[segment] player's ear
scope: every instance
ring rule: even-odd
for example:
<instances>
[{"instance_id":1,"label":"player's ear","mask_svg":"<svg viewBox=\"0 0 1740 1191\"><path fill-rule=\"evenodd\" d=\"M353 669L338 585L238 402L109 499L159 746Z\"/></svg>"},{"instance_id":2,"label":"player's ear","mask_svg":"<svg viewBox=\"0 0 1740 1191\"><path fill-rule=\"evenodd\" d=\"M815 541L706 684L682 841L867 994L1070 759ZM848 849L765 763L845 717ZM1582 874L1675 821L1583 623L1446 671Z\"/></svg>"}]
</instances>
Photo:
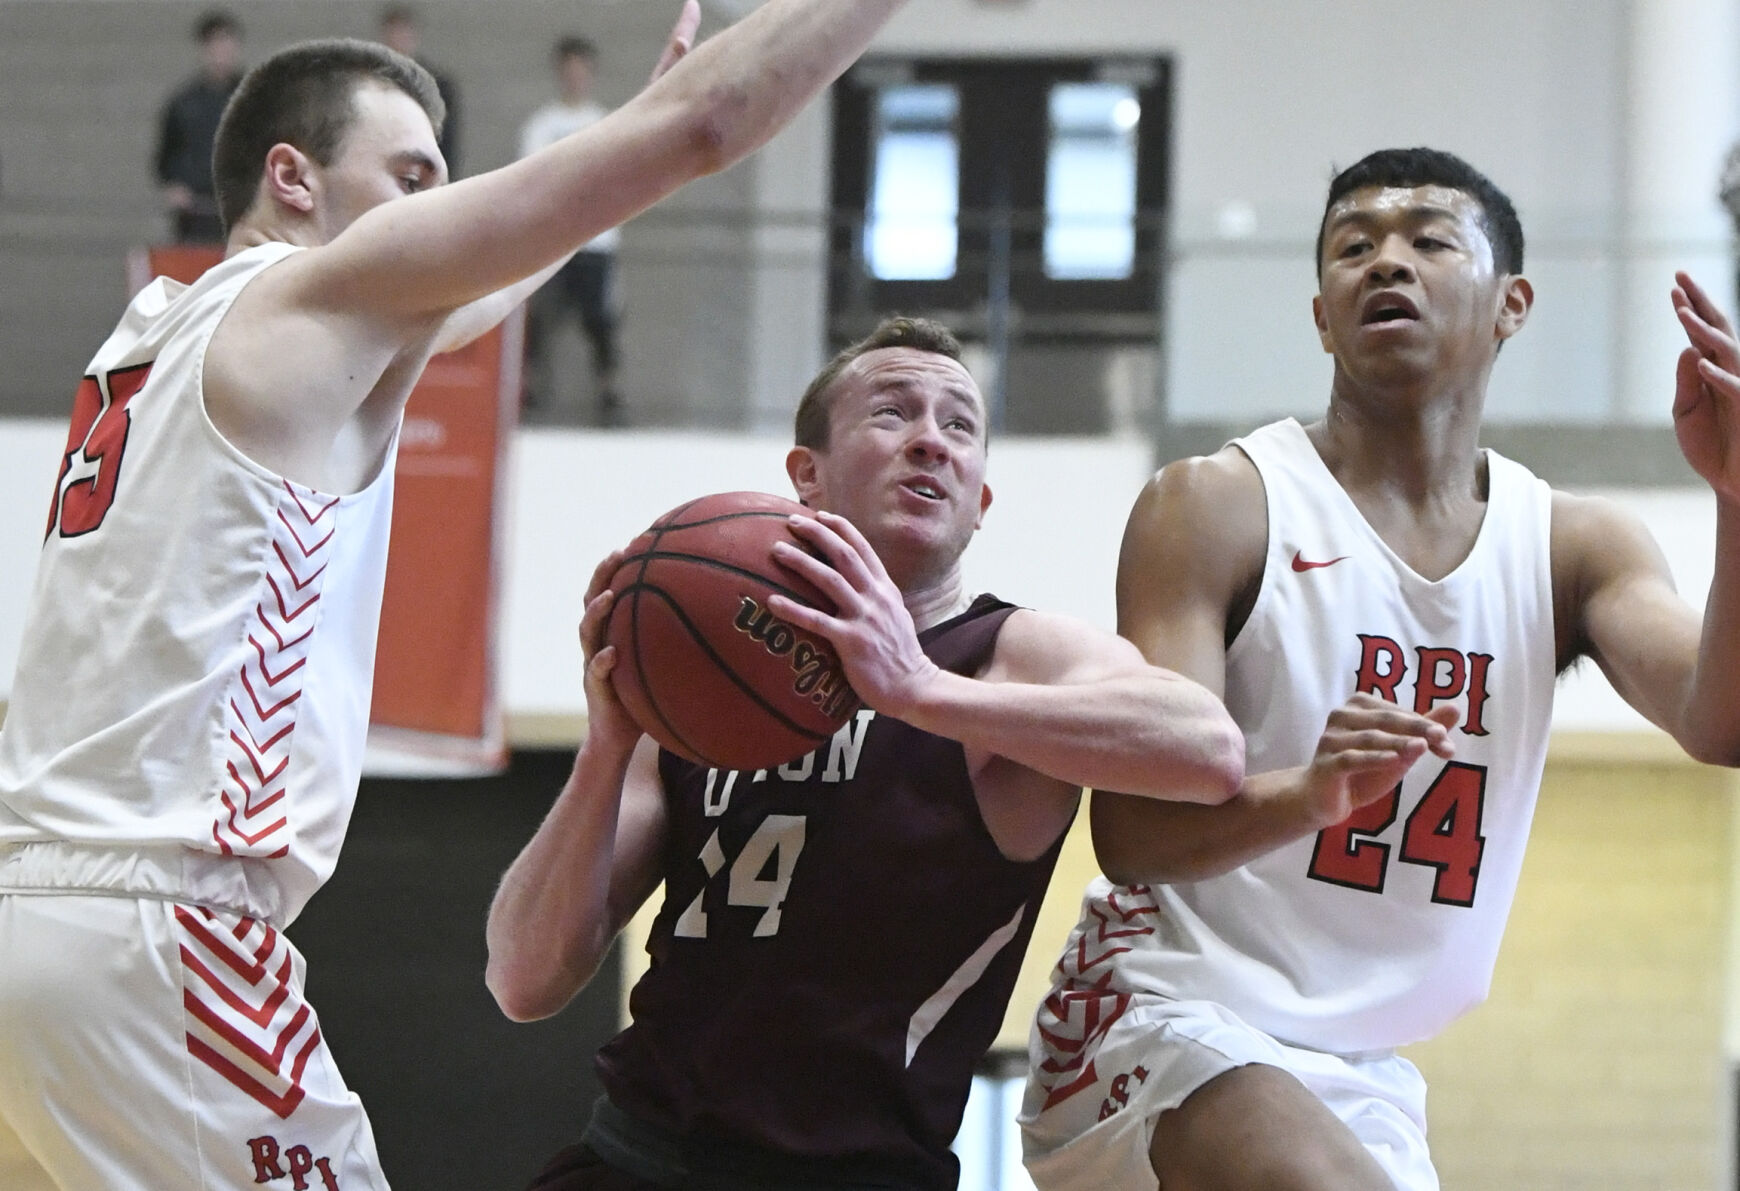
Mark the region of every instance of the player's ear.
<instances>
[{"instance_id":1,"label":"player's ear","mask_svg":"<svg viewBox=\"0 0 1740 1191\"><path fill-rule=\"evenodd\" d=\"M1320 294L1313 298L1312 303L1313 319L1319 335L1323 351L1328 354L1333 354L1334 348L1328 325L1325 318L1322 298Z\"/></svg>"},{"instance_id":2,"label":"player's ear","mask_svg":"<svg viewBox=\"0 0 1740 1191\"><path fill-rule=\"evenodd\" d=\"M812 449L804 446L793 446L786 457L786 469L799 502L810 508L818 507L816 500L820 487L816 454Z\"/></svg>"},{"instance_id":3,"label":"player's ear","mask_svg":"<svg viewBox=\"0 0 1740 1191\"><path fill-rule=\"evenodd\" d=\"M1508 339L1522 329L1532 308L1534 296L1532 286L1525 278L1519 275L1510 275L1502 279L1500 286L1500 304L1497 316L1496 329L1497 338L1501 341Z\"/></svg>"},{"instance_id":4,"label":"player's ear","mask_svg":"<svg viewBox=\"0 0 1740 1191\"><path fill-rule=\"evenodd\" d=\"M975 529L982 528L985 513L987 512L993 501L993 494L989 484L982 484L979 505L978 516L975 523Z\"/></svg>"},{"instance_id":5,"label":"player's ear","mask_svg":"<svg viewBox=\"0 0 1740 1191\"><path fill-rule=\"evenodd\" d=\"M283 205L303 214L311 213L314 207L317 187L312 160L289 143L279 142L268 151L262 177L261 189L272 202Z\"/></svg>"}]
</instances>

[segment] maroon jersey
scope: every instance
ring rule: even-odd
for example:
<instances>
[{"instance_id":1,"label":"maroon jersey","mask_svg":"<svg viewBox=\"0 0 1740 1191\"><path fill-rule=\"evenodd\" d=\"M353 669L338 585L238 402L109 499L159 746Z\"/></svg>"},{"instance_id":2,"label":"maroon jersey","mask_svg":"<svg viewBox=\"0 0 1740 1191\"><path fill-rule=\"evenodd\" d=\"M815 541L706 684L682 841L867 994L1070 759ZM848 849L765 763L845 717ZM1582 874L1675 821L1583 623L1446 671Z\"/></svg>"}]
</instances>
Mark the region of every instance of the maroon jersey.
<instances>
[{"instance_id":1,"label":"maroon jersey","mask_svg":"<svg viewBox=\"0 0 1740 1191\"><path fill-rule=\"evenodd\" d=\"M598 1070L615 1106L682 1139L696 1166L720 1151L784 1156L793 1171L835 1171L859 1185L955 1188L959 1169L948 1148L962 1117L975 1067L995 1039L1062 841L1026 864L1005 859L982 821L960 744L864 709L816 753L774 771L713 771L665 753L659 759L669 820L663 861L666 895L649 940L651 968L630 994L633 1025L599 1051ZM926 654L947 670L972 676L987 663L1011 606L985 595L962 614L920 635Z\"/></svg>"}]
</instances>

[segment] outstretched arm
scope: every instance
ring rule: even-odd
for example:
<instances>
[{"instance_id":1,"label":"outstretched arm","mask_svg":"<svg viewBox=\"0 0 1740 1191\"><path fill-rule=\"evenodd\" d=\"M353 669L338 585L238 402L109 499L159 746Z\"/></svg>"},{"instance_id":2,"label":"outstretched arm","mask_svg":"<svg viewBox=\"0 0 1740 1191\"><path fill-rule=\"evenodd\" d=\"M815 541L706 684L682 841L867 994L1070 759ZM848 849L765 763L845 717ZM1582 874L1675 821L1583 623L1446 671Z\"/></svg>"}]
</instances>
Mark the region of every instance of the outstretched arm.
<instances>
[{"instance_id":1,"label":"outstretched arm","mask_svg":"<svg viewBox=\"0 0 1740 1191\"><path fill-rule=\"evenodd\" d=\"M1592 655L1620 693L1647 718L1673 736L1692 757L1709 763L1740 766L1740 701L1733 697L1734 675L1740 672L1740 350L1730 323L1707 294L1683 272L1673 293L1674 307L1690 341L1678 363L1673 419L1684 458L1714 491L1717 509L1714 575L1702 619L1675 593L1665 558L1641 524L1606 501L1555 496L1554 516L1555 583L1567 576L1573 596L1570 618L1578 631L1571 648Z\"/></svg>"},{"instance_id":2,"label":"outstretched arm","mask_svg":"<svg viewBox=\"0 0 1740 1191\"><path fill-rule=\"evenodd\" d=\"M492 329L554 276L573 254L569 252L530 276L461 307L448 317L436 341L434 349L437 353L457 350ZM701 19L699 0L686 0L649 79L649 85L656 83L692 50ZM451 129L452 112L450 107L448 124Z\"/></svg>"},{"instance_id":3,"label":"outstretched arm","mask_svg":"<svg viewBox=\"0 0 1740 1191\"><path fill-rule=\"evenodd\" d=\"M490 908L486 933L489 955L485 981L505 1014L516 1021L534 1020L556 1014L591 979L616 935L659 883L658 856L664 829L664 807L657 767L657 748L636 727L616 698L609 679L616 653L601 643L612 599L604 587L622 559L613 553L595 573L581 630L587 662L588 733L569 779L538 831L507 871Z\"/></svg>"},{"instance_id":4,"label":"outstretched arm","mask_svg":"<svg viewBox=\"0 0 1740 1191\"><path fill-rule=\"evenodd\" d=\"M467 318L448 328L453 312L545 271L599 233L616 226L695 178L727 167L761 146L850 63L903 0L770 0L752 15L693 51L627 105L583 130L504 168L379 204L360 216L329 243L292 256L264 272L243 290L208 350L208 395L221 430L270 467L304 472L390 373L395 378L377 422L390 421L410 384L391 372L396 367L410 376L434 347L453 347L479 328ZM317 187L319 171L303 171L289 147L279 146L281 170L295 196ZM480 313L485 325L508 307L492 307Z\"/></svg>"},{"instance_id":5,"label":"outstretched arm","mask_svg":"<svg viewBox=\"0 0 1740 1191\"><path fill-rule=\"evenodd\" d=\"M495 171L384 205L365 215L338 237L308 283L310 304L415 324L430 314L449 311L529 276L697 177L720 170L758 149L854 60L903 0L770 0L750 16L693 51L629 103L596 124L541 151Z\"/></svg>"},{"instance_id":6,"label":"outstretched arm","mask_svg":"<svg viewBox=\"0 0 1740 1191\"><path fill-rule=\"evenodd\" d=\"M1121 883L1161 883L1217 876L1275 848L1340 821L1358 807L1384 794L1428 750L1448 755L1447 706L1437 718L1421 717L1370 696L1356 696L1330 717L1311 764L1300 768L1247 775L1233 798L1212 807L1159 801L1096 790L1091 807L1095 851L1106 875ZM1225 691L1225 654L1230 626L1241 626L1263 578L1267 517L1261 479L1244 453L1230 447L1213 457L1181 461L1164 469L1139 496L1127 526L1118 573L1119 631L1138 645L1148 660L1194 678L1218 697Z\"/></svg>"}]
</instances>

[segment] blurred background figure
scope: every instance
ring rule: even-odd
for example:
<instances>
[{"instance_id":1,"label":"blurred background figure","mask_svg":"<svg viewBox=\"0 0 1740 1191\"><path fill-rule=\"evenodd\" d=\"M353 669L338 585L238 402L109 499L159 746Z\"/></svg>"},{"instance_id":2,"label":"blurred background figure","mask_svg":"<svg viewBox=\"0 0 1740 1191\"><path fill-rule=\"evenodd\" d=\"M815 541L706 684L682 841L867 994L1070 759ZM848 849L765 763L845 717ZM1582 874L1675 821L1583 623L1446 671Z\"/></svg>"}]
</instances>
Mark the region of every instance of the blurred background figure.
<instances>
[{"instance_id":1,"label":"blurred background figure","mask_svg":"<svg viewBox=\"0 0 1740 1191\"><path fill-rule=\"evenodd\" d=\"M418 62L432 75L446 107L446 119L438 134L437 142L447 166L450 179L457 179L462 175L458 145L459 113L458 90L451 76L425 59L421 54L422 28L421 14L412 4L393 3L385 6L379 15L378 40L392 49Z\"/></svg>"},{"instance_id":2,"label":"blurred background figure","mask_svg":"<svg viewBox=\"0 0 1740 1191\"><path fill-rule=\"evenodd\" d=\"M551 352L551 337L559 325L576 315L591 345L600 425L620 426L624 417L615 383L618 363L618 307L614 281L615 260L621 237L620 229L612 229L586 245L530 300L528 317L526 405L531 410L552 405L558 388ZM609 110L592 97L598 55L595 44L583 37L565 35L554 44L552 62L558 97L535 111L521 128L520 156L527 156L603 118Z\"/></svg>"},{"instance_id":3,"label":"blurred background figure","mask_svg":"<svg viewBox=\"0 0 1740 1191\"><path fill-rule=\"evenodd\" d=\"M212 149L221 113L243 72L243 30L239 21L228 11L216 9L203 13L194 26L193 35L198 48L198 71L163 104L154 167L164 202L172 218L174 239L180 243L222 242L223 228L217 210L212 172Z\"/></svg>"},{"instance_id":4,"label":"blurred background figure","mask_svg":"<svg viewBox=\"0 0 1740 1191\"><path fill-rule=\"evenodd\" d=\"M1736 236L1740 238L1740 143L1736 143L1730 150L1725 160L1719 183L1719 199L1734 223ZM1734 300L1740 309L1740 256L1736 256L1734 275Z\"/></svg>"}]
</instances>

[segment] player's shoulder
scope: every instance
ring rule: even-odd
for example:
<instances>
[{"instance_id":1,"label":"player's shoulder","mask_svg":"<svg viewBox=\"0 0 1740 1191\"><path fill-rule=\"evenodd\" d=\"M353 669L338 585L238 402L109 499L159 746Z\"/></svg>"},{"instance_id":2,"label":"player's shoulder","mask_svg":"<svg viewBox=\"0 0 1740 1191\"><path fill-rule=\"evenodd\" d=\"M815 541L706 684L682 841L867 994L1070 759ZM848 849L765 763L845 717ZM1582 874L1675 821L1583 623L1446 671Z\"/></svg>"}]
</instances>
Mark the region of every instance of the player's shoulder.
<instances>
[{"instance_id":1,"label":"player's shoulder","mask_svg":"<svg viewBox=\"0 0 1740 1191\"><path fill-rule=\"evenodd\" d=\"M1158 559L1187 558L1199 565L1219 558L1239 564L1262 559L1267 537L1267 512L1263 480L1251 458L1236 446L1229 445L1212 454L1185 458L1166 464L1145 484L1132 509L1124 540L1124 556L1152 556Z\"/></svg>"},{"instance_id":2,"label":"player's shoulder","mask_svg":"<svg viewBox=\"0 0 1740 1191\"><path fill-rule=\"evenodd\" d=\"M1132 517L1157 518L1169 521L1185 520L1212 525L1261 519L1265 516L1263 480L1250 456L1231 443L1213 454L1187 457L1166 464L1147 481L1137 501Z\"/></svg>"},{"instance_id":3,"label":"player's shoulder","mask_svg":"<svg viewBox=\"0 0 1740 1191\"><path fill-rule=\"evenodd\" d=\"M1589 578L1610 575L1640 566L1653 571L1660 567L1661 551L1640 515L1614 498L1597 494L1578 494L1552 488L1550 546L1555 587L1587 590Z\"/></svg>"}]
</instances>

